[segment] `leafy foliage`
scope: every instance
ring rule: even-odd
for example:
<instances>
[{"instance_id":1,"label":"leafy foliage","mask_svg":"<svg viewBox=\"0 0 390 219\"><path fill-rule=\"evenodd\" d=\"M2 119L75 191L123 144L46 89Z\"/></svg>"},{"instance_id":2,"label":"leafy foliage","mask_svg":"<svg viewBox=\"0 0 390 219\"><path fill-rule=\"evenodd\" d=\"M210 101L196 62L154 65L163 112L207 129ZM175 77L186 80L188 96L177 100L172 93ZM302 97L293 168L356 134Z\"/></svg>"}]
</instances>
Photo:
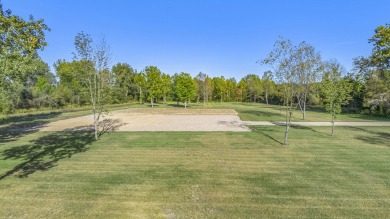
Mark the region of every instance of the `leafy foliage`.
<instances>
[{"instance_id":1,"label":"leafy foliage","mask_svg":"<svg viewBox=\"0 0 390 219\"><path fill-rule=\"evenodd\" d=\"M178 97L179 101L181 101L185 103L185 109L187 106L187 102L195 97L196 95L195 85L193 81L191 76L187 73L186 73L183 72L176 77L175 77L176 93Z\"/></svg>"},{"instance_id":2,"label":"leafy foliage","mask_svg":"<svg viewBox=\"0 0 390 219\"><path fill-rule=\"evenodd\" d=\"M33 86L39 77L49 75L48 67L40 60L37 50L43 50L47 43L45 39L45 32L50 30L43 19L35 20L31 14L28 20L12 14L11 10L4 11L0 2L0 112L9 113L19 107L27 107L26 97L30 96L28 89ZM43 65L44 72L40 71Z\"/></svg>"},{"instance_id":3,"label":"leafy foliage","mask_svg":"<svg viewBox=\"0 0 390 219\"><path fill-rule=\"evenodd\" d=\"M342 108L341 107L342 105L347 104L350 98L349 94L352 89L352 85L342 78L342 72L343 70L340 64L334 61L332 62L326 62L325 67L324 76L321 85L321 94L322 103L325 107L326 111L331 114L332 120L332 136L334 133L334 120L337 114L341 113Z\"/></svg>"},{"instance_id":4,"label":"leafy foliage","mask_svg":"<svg viewBox=\"0 0 390 219\"><path fill-rule=\"evenodd\" d=\"M148 98L151 102L152 108L154 104L154 100L161 97L163 92L162 91L163 82L162 78L162 74L160 70L155 66L147 66L144 71L146 76L146 82L147 88Z\"/></svg>"}]
</instances>

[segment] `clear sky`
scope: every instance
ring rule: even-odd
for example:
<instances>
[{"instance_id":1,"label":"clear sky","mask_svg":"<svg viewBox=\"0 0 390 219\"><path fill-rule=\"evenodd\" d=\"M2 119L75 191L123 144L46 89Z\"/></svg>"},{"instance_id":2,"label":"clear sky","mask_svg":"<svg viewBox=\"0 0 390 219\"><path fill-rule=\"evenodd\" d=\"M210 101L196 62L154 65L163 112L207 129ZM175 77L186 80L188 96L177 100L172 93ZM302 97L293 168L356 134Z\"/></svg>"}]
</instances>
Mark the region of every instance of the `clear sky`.
<instances>
[{"instance_id":1,"label":"clear sky","mask_svg":"<svg viewBox=\"0 0 390 219\"><path fill-rule=\"evenodd\" d=\"M234 77L238 80L250 73L261 75L268 68L255 62L266 57L279 35L292 40L294 44L304 41L314 46L321 54L324 59L336 59L350 71L353 57L369 55L372 47L368 42L376 27L390 22L390 0L278 0L274 1L254 0L103 0L1 0L5 9L11 9L13 13L26 18L31 14L38 18L43 18L52 31L47 34L48 47L39 54L51 67L57 59L71 60L74 49L74 38L77 33L83 31L90 34L96 42L103 35L109 44L113 55L113 63L127 62L139 71L148 65L158 66L164 73L187 72L194 76L201 71L211 76Z\"/></svg>"}]
</instances>

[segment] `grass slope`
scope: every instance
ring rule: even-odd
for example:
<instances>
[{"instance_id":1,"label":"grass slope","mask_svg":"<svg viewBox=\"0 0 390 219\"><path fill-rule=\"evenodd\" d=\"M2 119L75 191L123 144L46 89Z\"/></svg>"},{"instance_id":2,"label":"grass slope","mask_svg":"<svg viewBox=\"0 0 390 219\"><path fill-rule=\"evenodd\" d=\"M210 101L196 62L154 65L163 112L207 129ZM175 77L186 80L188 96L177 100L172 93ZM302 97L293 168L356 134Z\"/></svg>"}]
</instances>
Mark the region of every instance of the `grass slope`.
<instances>
[{"instance_id":1,"label":"grass slope","mask_svg":"<svg viewBox=\"0 0 390 219\"><path fill-rule=\"evenodd\" d=\"M6 141L0 141L0 217L35 218L146 218L247 218L270 217L284 218L288 217L311 218L315 217L388 218L390 202L390 128L377 127L359 128L345 127L336 129L336 136L329 136L330 127L291 128L290 147L282 147L279 141L283 140L283 127L270 126L266 127L253 127L253 133L158 132L117 132L103 135L100 141L94 142L90 133L36 132Z\"/></svg>"}]
</instances>

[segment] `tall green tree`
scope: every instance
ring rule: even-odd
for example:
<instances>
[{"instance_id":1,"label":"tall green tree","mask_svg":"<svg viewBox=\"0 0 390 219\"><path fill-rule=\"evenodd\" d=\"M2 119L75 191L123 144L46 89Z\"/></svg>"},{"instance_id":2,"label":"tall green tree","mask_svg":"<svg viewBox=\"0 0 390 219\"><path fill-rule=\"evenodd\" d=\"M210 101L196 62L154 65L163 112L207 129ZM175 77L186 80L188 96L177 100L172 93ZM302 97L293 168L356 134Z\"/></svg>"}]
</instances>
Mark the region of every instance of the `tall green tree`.
<instances>
[{"instance_id":1,"label":"tall green tree","mask_svg":"<svg viewBox=\"0 0 390 219\"><path fill-rule=\"evenodd\" d=\"M247 96L246 99L251 102L258 102L258 99L259 101L263 89L261 81L259 77L260 76L258 76L254 74L248 74L242 79L244 79L246 83L247 93L246 91Z\"/></svg>"},{"instance_id":2,"label":"tall green tree","mask_svg":"<svg viewBox=\"0 0 390 219\"><path fill-rule=\"evenodd\" d=\"M49 107L51 108L54 104L52 100L51 95L52 92L54 87L52 82L46 77L39 77L37 81L34 86L30 89L33 97L31 101L30 101L32 106L38 108L45 107Z\"/></svg>"},{"instance_id":3,"label":"tall green tree","mask_svg":"<svg viewBox=\"0 0 390 219\"><path fill-rule=\"evenodd\" d=\"M204 97L206 101L206 103L210 100L211 100L214 87L213 89L213 81L210 77L206 76L204 84L205 93L204 91L205 96Z\"/></svg>"},{"instance_id":4,"label":"tall green tree","mask_svg":"<svg viewBox=\"0 0 390 219\"><path fill-rule=\"evenodd\" d=\"M133 86L134 76L136 73L135 69L132 68L129 64L125 63L117 63L116 65L112 66L113 81L113 92L114 98L120 102L124 102L128 101L132 98L131 95L131 91Z\"/></svg>"},{"instance_id":5,"label":"tall green tree","mask_svg":"<svg viewBox=\"0 0 390 219\"><path fill-rule=\"evenodd\" d=\"M265 71L262 77L262 81L264 93L265 98L267 106L269 103L269 95L272 94L275 89L275 84L273 80L273 76L272 71Z\"/></svg>"},{"instance_id":6,"label":"tall green tree","mask_svg":"<svg viewBox=\"0 0 390 219\"><path fill-rule=\"evenodd\" d=\"M341 106L348 103L350 97L349 95L352 89L351 84L348 83L348 81L342 78L342 74L343 70L340 64L335 61L326 62L325 66L323 79L321 83L321 95L322 103L325 107L326 111L331 114L331 118L332 128L331 134L334 135L334 126L336 115L337 114L341 113Z\"/></svg>"},{"instance_id":7,"label":"tall green tree","mask_svg":"<svg viewBox=\"0 0 390 219\"><path fill-rule=\"evenodd\" d=\"M369 39L369 43L373 43L373 48L371 56L372 63L379 68L385 70L390 70L390 24L385 24L387 25L381 25L375 29L375 34Z\"/></svg>"},{"instance_id":8,"label":"tall green tree","mask_svg":"<svg viewBox=\"0 0 390 219\"><path fill-rule=\"evenodd\" d=\"M65 87L69 89L70 95L67 97L63 96L71 103L80 106L89 101L88 89L87 82L86 83L88 73L93 67L92 62L85 60L73 60L72 62L68 62L64 60L58 60L54 65L55 71L56 69L56 74L59 80L59 86Z\"/></svg>"},{"instance_id":9,"label":"tall green tree","mask_svg":"<svg viewBox=\"0 0 390 219\"><path fill-rule=\"evenodd\" d=\"M196 90L194 82L191 76L187 73L186 73L183 72L176 77L175 78L175 83L176 87L175 91L179 100L180 101L184 102L185 108L187 107L187 103L196 96Z\"/></svg>"},{"instance_id":10,"label":"tall green tree","mask_svg":"<svg viewBox=\"0 0 390 219\"><path fill-rule=\"evenodd\" d=\"M146 80L148 97L151 103L151 106L154 107L154 101L162 96L162 88L163 84L162 75L161 71L155 66L147 66L144 71L146 76Z\"/></svg>"},{"instance_id":11,"label":"tall green tree","mask_svg":"<svg viewBox=\"0 0 390 219\"><path fill-rule=\"evenodd\" d=\"M198 97L199 99L202 98L204 106L208 101L208 99L211 94L210 84L207 80L208 77L207 74L200 72L199 73L196 77L195 77L197 81L198 85Z\"/></svg>"},{"instance_id":12,"label":"tall green tree","mask_svg":"<svg viewBox=\"0 0 390 219\"><path fill-rule=\"evenodd\" d=\"M225 94L226 101L230 101L228 102L235 100L236 95L237 83L235 79L236 78L230 78L226 80L226 96Z\"/></svg>"},{"instance_id":13,"label":"tall green tree","mask_svg":"<svg viewBox=\"0 0 390 219\"><path fill-rule=\"evenodd\" d=\"M238 100L242 102L246 101L246 97L248 96L247 92L248 88L248 86L245 79L243 78L242 78L237 85L236 96Z\"/></svg>"},{"instance_id":14,"label":"tall green tree","mask_svg":"<svg viewBox=\"0 0 390 219\"><path fill-rule=\"evenodd\" d=\"M222 77L215 77L212 79L213 85L213 98L216 100L220 100L218 101L223 102L227 87L226 85L226 81L224 77L225 76L220 76Z\"/></svg>"},{"instance_id":15,"label":"tall green tree","mask_svg":"<svg viewBox=\"0 0 390 219\"><path fill-rule=\"evenodd\" d=\"M134 84L137 90L139 102L139 104L142 104L143 102L144 95L146 88L147 84L146 81L146 77L143 71L139 73L135 74L134 79Z\"/></svg>"},{"instance_id":16,"label":"tall green tree","mask_svg":"<svg viewBox=\"0 0 390 219\"><path fill-rule=\"evenodd\" d=\"M373 43L373 48L370 57L359 57L354 60L354 66L356 71L360 74L364 75L364 95L363 106L372 114L380 116L390 116L390 24L382 25L375 29L374 35L369 39L369 43Z\"/></svg>"},{"instance_id":17,"label":"tall green tree","mask_svg":"<svg viewBox=\"0 0 390 219\"><path fill-rule=\"evenodd\" d=\"M23 98L22 96L26 89L26 83L31 76L39 67L39 62L43 62L39 59L38 50L43 50L47 45L45 38L45 32L50 30L43 19L35 20L31 14L28 20L12 14L11 10L3 10L2 4L0 1L0 110L4 112L11 112L16 108ZM28 86L33 86L33 83ZM41 76L37 76L36 79Z\"/></svg>"},{"instance_id":18,"label":"tall green tree","mask_svg":"<svg viewBox=\"0 0 390 219\"><path fill-rule=\"evenodd\" d=\"M161 90L163 98L163 103L166 104L167 102L167 97L169 93L171 90L171 77L167 74L163 73L161 77L162 83L162 90Z\"/></svg>"}]
</instances>

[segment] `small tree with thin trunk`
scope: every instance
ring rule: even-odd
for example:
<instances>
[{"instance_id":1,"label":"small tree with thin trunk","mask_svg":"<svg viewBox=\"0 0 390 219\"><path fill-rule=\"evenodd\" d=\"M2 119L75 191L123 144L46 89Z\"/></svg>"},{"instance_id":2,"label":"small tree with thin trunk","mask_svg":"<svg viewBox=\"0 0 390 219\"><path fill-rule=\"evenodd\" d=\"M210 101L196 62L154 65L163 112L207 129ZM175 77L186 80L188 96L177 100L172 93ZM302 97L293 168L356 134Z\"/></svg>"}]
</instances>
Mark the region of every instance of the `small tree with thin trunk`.
<instances>
[{"instance_id":1,"label":"small tree with thin trunk","mask_svg":"<svg viewBox=\"0 0 390 219\"><path fill-rule=\"evenodd\" d=\"M334 134L334 126L336 115L337 114L341 113L341 106L344 104L348 104L349 98L350 100L349 94L351 91L351 86L348 82L341 77L343 71L341 65L335 61L325 63L324 74L323 79L321 83L321 99L324 106L327 112L331 114L332 132L331 130L332 137Z\"/></svg>"},{"instance_id":2,"label":"small tree with thin trunk","mask_svg":"<svg viewBox=\"0 0 390 219\"><path fill-rule=\"evenodd\" d=\"M99 122L103 112L106 112L106 105L109 99L110 79L111 75L109 69L110 60L111 56L109 47L104 39L94 49L92 44L93 40L89 35L82 32L77 34L75 38L75 45L77 53L74 58L78 58L85 63L84 68L86 75L85 79L83 81L88 88L89 92L90 100L92 107L94 123L94 128L95 138L97 141L99 134Z\"/></svg>"},{"instance_id":3,"label":"small tree with thin trunk","mask_svg":"<svg viewBox=\"0 0 390 219\"><path fill-rule=\"evenodd\" d=\"M298 105L302 113L302 119L305 120L306 116L307 103L309 96L309 92L314 89L314 84L321 79L322 67L322 63L320 53L316 52L313 46L309 45L305 42L301 42L296 48L294 53L294 57L296 65L296 74L294 77L294 83L298 85L296 91L295 90Z\"/></svg>"},{"instance_id":4,"label":"small tree with thin trunk","mask_svg":"<svg viewBox=\"0 0 390 219\"><path fill-rule=\"evenodd\" d=\"M274 45L274 50L270 52L267 58L262 61L263 64L267 64L272 66L276 75L279 84L283 87L284 99L284 104L286 111L286 121L285 128L284 145L288 146L288 137L293 111L295 84L293 83L297 73L297 61L295 57L296 52L297 48L292 45L290 40L283 40L281 37Z\"/></svg>"}]
</instances>

